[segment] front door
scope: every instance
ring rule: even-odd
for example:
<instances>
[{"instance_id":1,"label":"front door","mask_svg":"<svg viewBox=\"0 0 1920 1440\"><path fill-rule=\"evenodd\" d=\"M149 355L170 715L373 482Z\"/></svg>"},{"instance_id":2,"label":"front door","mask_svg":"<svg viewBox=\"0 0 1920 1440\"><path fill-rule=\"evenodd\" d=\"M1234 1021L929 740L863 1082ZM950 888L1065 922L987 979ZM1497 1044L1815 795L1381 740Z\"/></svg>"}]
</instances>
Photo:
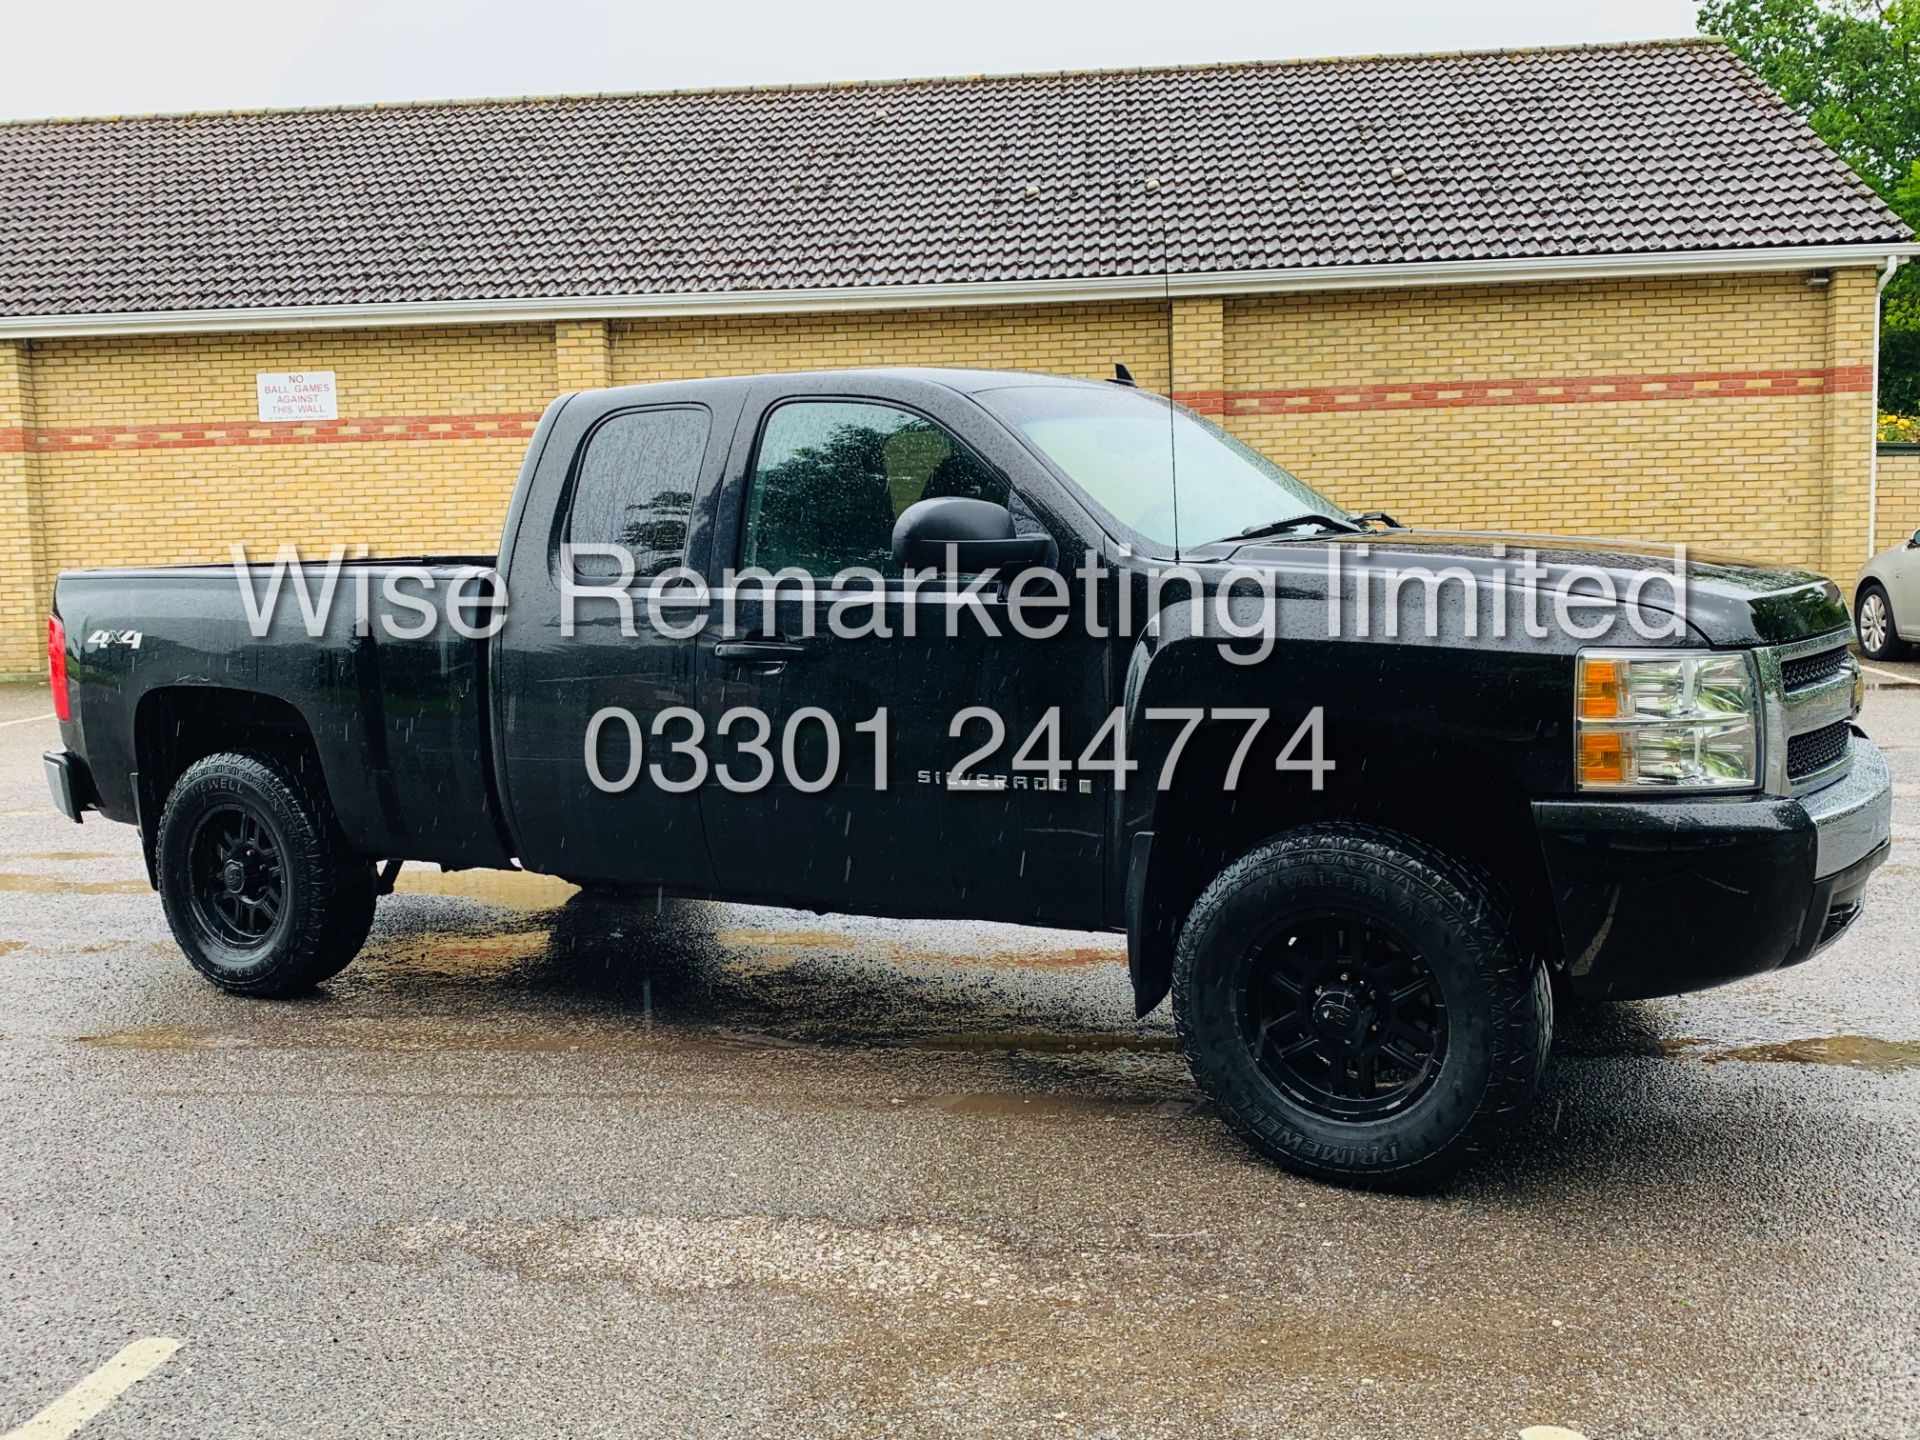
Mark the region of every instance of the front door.
<instances>
[{"instance_id":1,"label":"front door","mask_svg":"<svg viewBox=\"0 0 1920 1440\"><path fill-rule=\"evenodd\" d=\"M734 557L735 624L705 635L699 648L702 703L716 760L728 763L731 784L709 782L701 795L722 892L835 908L1069 922L1098 913L1105 786L1081 788L1075 776L1009 775L1008 758L1049 708L1059 711L1063 748L1090 738L1088 697L1105 694L1105 647L1071 625L1055 640L1026 640L1013 635L997 590L964 601L964 580L908 581L891 558L891 533L901 511L922 498L960 495L1010 506L1029 528L1043 530L1003 473L922 403L867 396L794 396L763 395L756 423L740 428L751 445L720 498L715 555ZM952 773L996 728L980 711L992 710L1006 738L957 785ZM740 583L740 576L785 574L782 584ZM871 573L836 585L833 579L856 567Z\"/></svg>"}]
</instances>

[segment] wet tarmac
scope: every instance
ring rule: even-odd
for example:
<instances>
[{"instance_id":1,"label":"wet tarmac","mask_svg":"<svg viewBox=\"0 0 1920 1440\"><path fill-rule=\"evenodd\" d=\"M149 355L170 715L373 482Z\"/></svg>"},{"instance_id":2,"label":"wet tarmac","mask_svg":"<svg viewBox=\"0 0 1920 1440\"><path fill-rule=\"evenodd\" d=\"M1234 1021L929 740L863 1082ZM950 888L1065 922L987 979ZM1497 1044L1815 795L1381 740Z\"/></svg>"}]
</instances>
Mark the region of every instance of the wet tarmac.
<instances>
[{"instance_id":1,"label":"wet tarmac","mask_svg":"<svg viewBox=\"0 0 1920 1440\"><path fill-rule=\"evenodd\" d=\"M410 1436L1503 1436L1551 1424L1591 1437L1920 1435L1920 887L1908 865L1882 871L1857 929L1811 966L1691 998L1564 1014L1542 1098L1505 1152L1439 1196L1373 1197L1298 1181L1253 1157L1228 1135L1188 1082L1164 1011L1133 1021L1118 937L954 924L906 924L710 905L612 905L541 877L405 872L360 960L320 994L291 1003L233 1000L194 978L169 941L130 831L94 820L77 830L46 807L37 755L55 736L38 689L0 689L0 1432L22 1423L132 1340L166 1335L182 1347L84 1432L123 1437ZM1920 688L1895 669L1871 693L1867 721L1895 767L1897 833L1920 866Z\"/></svg>"}]
</instances>

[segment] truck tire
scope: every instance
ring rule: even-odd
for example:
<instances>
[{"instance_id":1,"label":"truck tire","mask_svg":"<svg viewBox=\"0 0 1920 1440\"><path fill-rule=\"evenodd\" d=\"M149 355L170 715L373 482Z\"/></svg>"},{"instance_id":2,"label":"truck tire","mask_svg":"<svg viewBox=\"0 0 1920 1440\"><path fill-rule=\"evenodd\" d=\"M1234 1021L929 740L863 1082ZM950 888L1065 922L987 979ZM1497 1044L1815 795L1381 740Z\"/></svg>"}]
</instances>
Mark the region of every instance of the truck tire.
<instances>
[{"instance_id":1,"label":"truck tire","mask_svg":"<svg viewBox=\"0 0 1920 1440\"><path fill-rule=\"evenodd\" d=\"M1860 590L1856 620L1856 632L1862 651L1868 658L1876 660L1896 660L1904 656L1908 648L1899 635L1894 622L1890 601L1885 589L1877 583L1870 582Z\"/></svg>"},{"instance_id":2,"label":"truck tire","mask_svg":"<svg viewBox=\"0 0 1920 1440\"><path fill-rule=\"evenodd\" d=\"M1316 824L1274 837L1229 867L1201 894L1182 931L1175 956L1173 999L1180 1040L1195 1078L1233 1129L1258 1150L1299 1175L1369 1188L1418 1189L1442 1180L1486 1145L1526 1104L1540 1080L1551 1039L1552 1003L1546 967L1521 952L1497 888L1468 868L1412 838L1357 824Z\"/></svg>"},{"instance_id":3,"label":"truck tire","mask_svg":"<svg viewBox=\"0 0 1920 1440\"><path fill-rule=\"evenodd\" d=\"M376 892L373 864L347 851L324 793L288 764L268 755L247 752L211 754L190 766L177 781L162 813L157 833L156 867L162 901L172 934L195 969L222 989L253 996L287 996L308 990L341 971L357 953L371 926Z\"/></svg>"}]
</instances>

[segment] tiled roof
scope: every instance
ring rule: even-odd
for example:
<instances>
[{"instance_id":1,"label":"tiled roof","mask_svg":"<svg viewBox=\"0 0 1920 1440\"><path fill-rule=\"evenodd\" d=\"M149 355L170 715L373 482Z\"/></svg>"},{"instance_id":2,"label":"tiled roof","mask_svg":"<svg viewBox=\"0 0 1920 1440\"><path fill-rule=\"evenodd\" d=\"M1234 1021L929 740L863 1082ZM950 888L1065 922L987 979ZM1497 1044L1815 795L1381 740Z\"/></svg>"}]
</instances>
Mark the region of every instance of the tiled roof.
<instances>
[{"instance_id":1,"label":"tiled roof","mask_svg":"<svg viewBox=\"0 0 1920 1440\"><path fill-rule=\"evenodd\" d=\"M0 124L0 316L1040 280L1321 266L1907 241L1911 232L1720 43L1668 42L1625 46L763 89Z\"/></svg>"}]
</instances>

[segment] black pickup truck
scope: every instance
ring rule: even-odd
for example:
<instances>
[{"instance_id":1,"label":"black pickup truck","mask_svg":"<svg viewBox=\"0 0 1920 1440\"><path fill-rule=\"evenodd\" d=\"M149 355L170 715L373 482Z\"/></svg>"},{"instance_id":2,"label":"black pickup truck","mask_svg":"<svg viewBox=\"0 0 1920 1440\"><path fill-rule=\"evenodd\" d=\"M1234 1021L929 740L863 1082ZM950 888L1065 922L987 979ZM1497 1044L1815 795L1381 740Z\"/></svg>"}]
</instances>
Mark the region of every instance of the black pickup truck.
<instances>
[{"instance_id":1,"label":"black pickup truck","mask_svg":"<svg viewBox=\"0 0 1920 1440\"><path fill-rule=\"evenodd\" d=\"M137 825L172 930L195 968L230 991L275 996L324 982L356 954L395 862L526 868L589 886L843 911L1125 931L1139 1013L1169 995L1194 1076L1246 1140L1298 1172L1378 1187L1430 1183L1484 1145L1535 1089L1549 1046L1555 992L1607 999L1674 994L1804 961L1846 929L1890 843L1890 785L1883 757L1853 724L1862 692L1841 595L1820 576L1612 541L1425 531L1347 512L1200 417L1129 385L986 371L892 369L688 381L569 395L550 405L531 442L496 556L315 563L282 571L243 565L70 572L58 579L48 645L63 746L45 759L56 804Z\"/></svg>"}]
</instances>

